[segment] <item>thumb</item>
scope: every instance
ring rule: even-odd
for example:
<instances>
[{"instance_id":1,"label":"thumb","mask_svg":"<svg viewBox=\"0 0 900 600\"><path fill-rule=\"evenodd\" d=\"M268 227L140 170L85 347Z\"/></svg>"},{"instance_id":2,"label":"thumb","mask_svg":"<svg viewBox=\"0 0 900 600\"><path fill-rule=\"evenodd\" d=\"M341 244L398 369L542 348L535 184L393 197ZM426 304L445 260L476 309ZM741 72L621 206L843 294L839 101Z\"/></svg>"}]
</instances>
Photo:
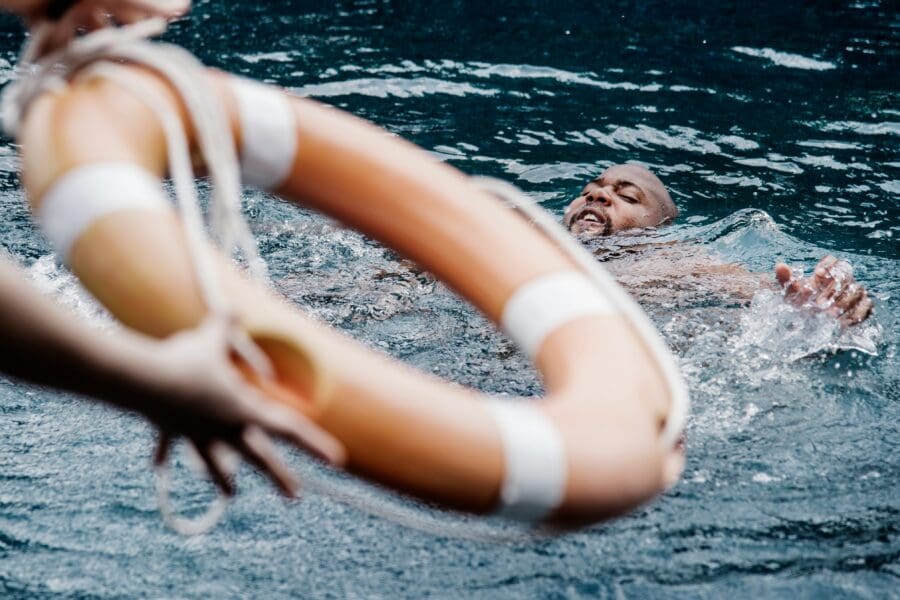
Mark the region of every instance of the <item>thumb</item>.
<instances>
[{"instance_id":1,"label":"thumb","mask_svg":"<svg viewBox=\"0 0 900 600\"><path fill-rule=\"evenodd\" d=\"M793 276L792 272L790 268L787 264L783 263L777 263L775 267L775 277L778 283L783 287L789 283Z\"/></svg>"}]
</instances>

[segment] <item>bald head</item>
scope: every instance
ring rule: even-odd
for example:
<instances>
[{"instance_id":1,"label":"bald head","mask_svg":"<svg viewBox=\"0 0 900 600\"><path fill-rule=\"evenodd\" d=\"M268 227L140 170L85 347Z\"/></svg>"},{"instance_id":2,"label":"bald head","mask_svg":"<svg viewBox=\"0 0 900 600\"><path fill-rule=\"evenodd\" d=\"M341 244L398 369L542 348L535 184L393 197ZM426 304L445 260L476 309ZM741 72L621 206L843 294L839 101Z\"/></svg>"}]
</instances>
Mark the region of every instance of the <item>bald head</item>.
<instances>
[{"instance_id":1,"label":"bald head","mask_svg":"<svg viewBox=\"0 0 900 600\"><path fill-rule=\"evenodd\" d=\"M665 187L656 175L640 165L624 164L611 166L583 189L582 194L569 205L564 216L564 223L573 233L580 234L606 235L613 232L633 228L657 226L675 219L678 211Z\"/></svg>"},{"instance_id":2,"label":"bald head","mask_svg":"<svg viewBox=\"0 0 900 600\"><path fill-rule=\"evenodd\" d=\"M678 215L678 210L661 180L653 173L645 167L635 164L622 164L610 167L599 177L614 177L631 181L641 187L649 200L656 204L660 212L662 219L658 224L674 220Z\"/></svg>"}]
</instances>

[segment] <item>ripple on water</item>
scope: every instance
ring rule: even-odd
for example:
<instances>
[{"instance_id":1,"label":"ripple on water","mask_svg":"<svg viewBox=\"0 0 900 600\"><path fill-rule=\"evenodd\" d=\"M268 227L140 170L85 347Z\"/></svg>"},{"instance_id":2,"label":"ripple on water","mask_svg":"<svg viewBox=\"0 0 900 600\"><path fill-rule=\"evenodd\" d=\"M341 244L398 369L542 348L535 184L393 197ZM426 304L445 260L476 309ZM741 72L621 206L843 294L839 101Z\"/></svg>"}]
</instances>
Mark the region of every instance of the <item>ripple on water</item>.
<instances>
[{"instance_id":1,"label":"ripple on water","mask_svg":"<svg viewBox=\"0 0 900 600\"><path fill-rule=\"evenodd\" d=\"M429 77L420 77L411 79L397 78L384 79L368 78L307 85L290 90L301 96L321 97L325 98L352 95L358 95L379 98L404 98L421 97L438 94L460 97L472 95L477 96L496 96L500 91L496 89L479 87L466 83L453 82Z\"/></svg>"},{"instance_id":2,"label":"ripple on water","mask_svg":"<svg viewBox=\"0 0 900 600\"><path fill-rule=\"evenodd\" d=\"M838 67L835 63L826 61L818 60L796 54L778 51L770 48L754 48L739 46L730 48L734 52L746 55L753 57L766 59L776 65L796 69L822 71L831 70Z\"/></svg>"},{"instance_id":3,"label":"ripple on water","mask_svg":"<svg viewBox=\"0 0 900 600\"><path fill-rule=\"evenodd\" d=\"M896 31L886 2L824 3L705 3L701 9L657 3L536 3L514 14L498 3L456 3L440 12L423 3L361 1L325 7L303 2L273 13L266 3L196 2L193 18L176 23L169 36L207 54L216 64L338 102L468 170L510 178L559 214L558 201L607 165L636 159L661 174L685 215L672 228L606 240L601 257L630 283L677 354L695 402L687 434L688 464L685 478L661 499L614 523L535 544L483 545L425 535L358 512L310 491L302 503L285 506L249 468L240 473L241 492L222 526L201 539L181 540L158 523L147 466L153 438L143 423L76 400L0 380L4 442L0 449L0 594L28 597L248 597L403 597L758 597L762 598L893 597L900 572L900 466L895 458L900 431L897 338L900 295L897 204ZM261 194L250 194L247 209L278 288L290 301L368 344L450 380L496 394L533 395L542 392L538 375L510 342L476 312L421 270L359 235ZM712 258L766 274L778 258L810 269L826 251L851 259L876 298L877 356L857 351L798 353L835 340L812 324L793 325L776 295L751 301L762 275L717 277L708 270ZM29 276L94 327L112 323L53 261L29 217L15 176L14 146L3 143L3 243L30 268ZM198 506L209 489L185 480L177 499L186 509ZM601 35L587 23L617 23L623 13L642 27L607 27ZM12 42L0 62L0 82L11 76ZM651 257L669 252L655 275ZM689 259L689 270L673 277L676 267Z\"/></svg>"},{"instance_id":4,"label":"ripple on water","mask_svg":"<svg viewBox=\"0 0 900 600\"><path fill-rule=\"evenodd\" d=\"M804 171L800 166L793 162L778 154L773 153L764 158L742 158L733 160L736 164L753 167L764 168L782 173L786 173L792 175L798 175L803 173Z\"/></svg>"},{"instance_id":5,"label":"ripple on water","mask_svg":"<svg viewBox=\"0 0 900 600\"><path fill-rule=\"evenodd\" d=\"M875 123L871 123L855 121L830 121L828 122L815 122L806 124L823 132L848 132L868 136L900 136L900 122L894 121L887 121Z\"/></svg>"},{"instance_id":6,"label":"ripple on water","mask_svg":"<svg viewBox=\"0 0 900 600\"><path fill-rule=\"evenodd\" d=\"M257 64L263 62L289 63L294 61L300 56L299 52L276 51L274 52L266 52L246 54L242 54L236 55L239 59L250 64Z\"/></svg>"}]
</instances>

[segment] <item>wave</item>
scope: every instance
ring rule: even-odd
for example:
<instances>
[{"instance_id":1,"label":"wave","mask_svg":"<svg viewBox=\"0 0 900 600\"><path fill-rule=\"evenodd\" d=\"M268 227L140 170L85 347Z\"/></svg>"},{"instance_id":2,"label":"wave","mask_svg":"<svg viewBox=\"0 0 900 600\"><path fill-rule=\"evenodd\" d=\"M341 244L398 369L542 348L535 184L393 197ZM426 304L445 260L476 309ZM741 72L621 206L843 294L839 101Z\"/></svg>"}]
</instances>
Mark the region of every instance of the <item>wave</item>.
<instances>
[{"instance_id":1,"label":"wave","mask_svg":"<svg viewBox=\"0 0 900 600\"><path fill-rule=\"evenodd\" d=\"M779 66L798 69L822 71L836 69L837 65L831 62L818 60L796 54L778 51L771 48L763 48L759 49L740 46L731 47L732 51L738 53L758 58L764 58Z\"/></svg>"},{"instance_id":2,"label":"wave","mask_svg":"<svg viewBox=\"0 0 900 600\"><path fill-rule=\"evenodd\" d=\"M466 83L453 82L429 77L419 77L415 78L389 78L385 79L373 78L366 78L308 85L290 89L299 96L326 97L335 97L353 95L358 95L385 99L391 97L404 98L421 97L438 94L460 97L469 96L494 96L499 94L501 90L479 87Z\"/></svg>"}]
</instances>

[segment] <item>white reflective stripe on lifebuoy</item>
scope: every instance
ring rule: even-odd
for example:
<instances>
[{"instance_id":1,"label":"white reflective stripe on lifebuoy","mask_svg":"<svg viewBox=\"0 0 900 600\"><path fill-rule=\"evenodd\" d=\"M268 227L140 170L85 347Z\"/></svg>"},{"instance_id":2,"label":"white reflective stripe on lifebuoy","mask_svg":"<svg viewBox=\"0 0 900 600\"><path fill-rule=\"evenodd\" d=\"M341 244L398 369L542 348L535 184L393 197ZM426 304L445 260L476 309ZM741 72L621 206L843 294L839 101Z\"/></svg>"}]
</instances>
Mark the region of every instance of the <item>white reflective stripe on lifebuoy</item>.
<instances>
[{"instance_id":1,"label":"white reflective stripe on lifebuoy","mask_svg":"<svg viewBox=\"0 0 900 600\"><path fill-rule=\"evenodd\" d=\"M534 406L527 402L513 402L500 399L493 399L488 402L488 407L498 428L502 442L505 461L504 479L501 488L499 515L509 518L526 521L538 521L544 519L562 503L565 494L567 475L565 446L561 435L554 424Z\"/></svg>"},{"instance_id":2,"label":"white reflective stripe on lifebuoy","mask_svg":"<svg viewBox=\"0 0 900 600\"><path fill-rule=\"evenodd\" d=\"M563 271L539 277L520 286L508 299L502 311L501 324L503 329L529 357L534 358L548 335L567 322L591 314L613 314L617 312L614 307L585 275L577 271Z\"/></svg>"},{"instance_id":3,"label":"white reflective stripe on lifebuoy","mask_svg":"<svg viewBox=\"0 0 900 600\"><path fill-rule=\"evenodd\" d=\"M147 170L131 163L96 163L77 167L65 173L47 191L38 212L38 220L44 233L55 249L60 262L67 262L73 245L94 222L112 213L133 209L160 210L170 206L159 179Z\"/></svg>"},{"instance_id":4,"label":"white reflective stripe on lifebuoy","mask_svg":"<svg viewBox=\"0 0 900 600\"><path fill-rule=\"evenodd\" d=\"M249 80L232 77L231 82L237 103L241 136L240 152L242 175L246 183L267 190L275 190L286 180L292 170L297 148L297 135L293 109L285 92Z\"/></svg>"}]
</instances>

